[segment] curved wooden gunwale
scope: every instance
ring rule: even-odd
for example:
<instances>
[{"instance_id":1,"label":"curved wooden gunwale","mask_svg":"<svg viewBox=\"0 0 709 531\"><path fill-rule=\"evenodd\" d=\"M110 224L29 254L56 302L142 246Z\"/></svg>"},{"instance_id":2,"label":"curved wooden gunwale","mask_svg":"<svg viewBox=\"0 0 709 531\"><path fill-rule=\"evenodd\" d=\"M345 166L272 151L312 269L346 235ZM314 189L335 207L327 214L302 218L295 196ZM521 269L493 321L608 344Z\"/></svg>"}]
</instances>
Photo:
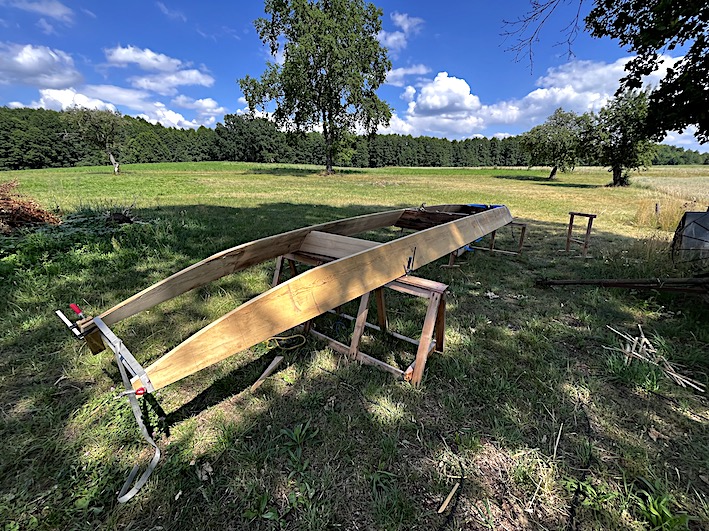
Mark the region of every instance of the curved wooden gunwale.
<instances>
[{"instance_id":1,"label":"curved wooden gunwale","mask_svg":"<svg viewBox=\"0 0 709 531\"><path fill-rule=\"evenodd\" d=\"M337 306L356 298L441 257L511 222L512 218L507 207L499 207L476 214L455 218L450 222L420 231L311 269L269 290L245 303L199 331L145 369L156 390L196 372L311 319ZM322 225L288 233L291 239L302 240L308 232L315 229L323 231ZM143 384L137 379L132 383L137 390ZM444 205L451 208L446 212L457 212L453 205ZM284 243L284 247L295 250L294 246ZM280 247L276 255L284 254Z\"/></svg>"},{"instance_id":2,"label":"curved wooden gunwale","mask_svg":"<svg viewBox=\"0 0 709 531\"><path fill-rule=\"evenodd\" d=\"M285 254L298 250L304 239L312 230L348 236L393 225L407 209L394 210L348 218L302 228L253 241L222 251L184 269L136 294L99 315L103 322L109 326L196 288L200 287L220 278ZM90 334L95 328L91 319L79 323L84 334Z\"/></svg>"}]
</instances>

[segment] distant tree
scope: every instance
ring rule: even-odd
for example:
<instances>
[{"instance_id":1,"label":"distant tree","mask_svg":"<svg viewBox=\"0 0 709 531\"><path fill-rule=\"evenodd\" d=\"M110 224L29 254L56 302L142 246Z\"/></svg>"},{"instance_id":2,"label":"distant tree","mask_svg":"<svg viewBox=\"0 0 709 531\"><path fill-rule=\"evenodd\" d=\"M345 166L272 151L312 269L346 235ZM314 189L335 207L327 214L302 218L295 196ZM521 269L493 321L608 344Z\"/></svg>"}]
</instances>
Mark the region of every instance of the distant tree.
<instances>
[{"instance_id":1,"label":"distant tree","mask_svg":"<svg viewBox=\"0 0 709 531\"><path fill-rule=\"evenodd\" d=\"M705 156L695 150L687 150L674 146L663 144L658 144L652 162L653 165L667 165L704 164Z\"/></svg>"},{"instance_id":2,"label":"distant tree","mask_svg":"<svg viewBox=\"0 0 709 531\"><path fill-rule=\"evenodd\" d=\"M533 128L521 136L522 147L529 153L530 159L529 166L547 165L552 167L548 179L553 179L558 171L566 172L574 169L579 159L579 150L584 129L583 124L585 119L572 112L567 112L559 107L544 123Z\"/></svg>"},{"instance_id":3,"label":"distant tree","mask_svg":"<svg viewBox=\"0 0 709 531\"><path fill-rule=\"evenodd\" d=\"M219 124L217 131L218 140L230 155L229 160L252 162L275 162L280 160L280 154L284 151L285 143L284 133L278 130L274 124L266 119L245 115L228 114L224 116L224 124Z\"/></svg>"},{"instance_id":4,"label":"distant tree","mask_svg":"<svg viewBox=\"0 0 709 531\"><path fill-rule=\"evenodd\" d=\"M113 165L115 174L119 174L119 163L117 159L119 145L123 140L125 123L119 111L99 110L77 107L73 107L65 112L65 116L70 126L78 132L85 142L104 151Z\"/></svg>"},{"instance_id":5,"label":"distant tree","mask_svg":"<svg viewBox=\"0 0 709 531\"><path fill-rule=\"evenodd\" d=\"M259 80L247 76L238 82L252 112L258 108L266 110L268 102L275 101L274 119L281 126L293 125L300 130L310 130L321 125L326 148L325 157L326 172L332 173L336 146L345 133L359 126L372 133L380 124L387 125L391 116L391 107L377 97L375 90L384 82L391 65L386 49L381 46L377 38L380 31L382 11L370 3L365 4L363 0L265 0L265 12L269 17L255 20L255 27L262 41L269 46L273 57L282 49L283 64L267 63L266 70Z\"/></svg>"},{"instance_id":6,"label":"distant tree","mask_svg":"<svg viewBox=\"0 0 709 531\"><path fill-rule=\"evenodd\" d=\"M191 130L190 135L192 139L191 146L191 157L193 161L209 161L218 160L217 139L215 130L201 125L196 131Z\"/></svg>"},{"instance_id":7,"label":"distant tree","mask_svg":"<svg viewBox=\"0 0 709 531\"><path fill-rule=\"evenodd\" d=\"M592 0L593 7L584 22L592 36L616 38L621 45L635 55L625 66L627 74L622 80L617 95L628 90L642 88L644 77L659 70L665 60L662 55L680 47L684 48L682 57L667 69L659 84L649 95L648 127L653 135L662 136L672 130L682 130L691 125L697 126L695 135L702 144L709 141L709 61L709 5L706 0ZM520 39L510 48L517 52L528 52L531 62L533 45L538 41L542 27L560 5L568 4L571 0L530 0L530 9L516 20L506 23L513 28L507 35L516 35ZM564 39L570 50L575 39L581 29L581 6L586 0L578 0L578 9L566 28Z\"/></svg>"},{"instance_id":8,"label":"distant tree","mask_svg":"<svg viewBox=\"0 0 709 531\"><path fill-rule=\"evenodd\" d=\"M149 163L162 162L170 160L170 155L167 148L164 144L159 136L152 130L147 130L139 133L126 141L126 152L125 157L129 162L136 163Z\"/></svg>"},{"instance_id":9,"label":"distant tree","mask_svg":"<svg viewBox=\"0 0 709 531\"><path fill-rule=\"evenodd\" d=\"M595 119L595 124L589 137L591 141L589 146L594 150L598 161L601 165L609 166L613 176L612 186L625 186L630 184L629 177L629 170L637 170L649 166L655 151L655 138L649 138L646 123L648 112L648 100L646 92L629 91L614 98L603 107Z\"/></svg>"}]
</instances>

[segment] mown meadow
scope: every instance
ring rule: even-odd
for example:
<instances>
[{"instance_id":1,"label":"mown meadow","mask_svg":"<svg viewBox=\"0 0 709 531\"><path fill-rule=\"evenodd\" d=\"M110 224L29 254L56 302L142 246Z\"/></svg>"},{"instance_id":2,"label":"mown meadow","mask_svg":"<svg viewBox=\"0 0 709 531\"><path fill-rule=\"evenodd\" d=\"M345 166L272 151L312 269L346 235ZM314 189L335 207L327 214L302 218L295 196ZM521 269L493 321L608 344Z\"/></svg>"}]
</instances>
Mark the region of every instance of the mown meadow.
<instances>
[{"instance_id":1,"label":"mown meadow","mask_svg":"<svg viewBox=\"0 0 709 531\"><path fill-rule=\"evenodd\" d=\"M411 168L344 170L326 177L318 167L221 163L127 164L116 177L108 167L3 172L0 181L17 179L18 191L60 215L64 223L0 236L0 521L5 529L584 529L709 529L709 403L705 394L675 385L656 366L626 359L608 348L622 346L607 326L637 336L639 324L659 353L700 384L709 384L709 303L702 296L581 286L542 288L535 281L545 278L643 278L688 275L687 264L672 263L668 246L682 210L706 210L709 167L651 168L626 188L606 188L611 175L599 168L582 168L549 182L547 170ZM141 439L126 400L116 400L122 384L111 352L92 355L83 343L74 340L53 312L75 302L93 316L169 275L220 250L261 237L325 221L421 203L504 203L528 229L523 254L514 256L477 251L461 256L455 268L443 268L446 258L418 270L415 274L449 284L445 352L431 357L421 387L415 388L373 368L349 363L316 340L262 344L159 391L146 409L164 456L146 487L128 504L117 504L116 493L135 462L148 462L151 451ZM145 365L212 321L269 286L275 265L269 262L220 280L118 324L114 330ZM589 259L564 250L569 211L596 213ZM425 302L391 297L391 327L410 336L420 332ZM405 368L412 356L410 345L373 334L366 337L364 351ZM248 389L275 356L284 355L286 362L254 393ZM498 231L497 247L514 249L519 228ZM126 211L135 221L129 224L106 224L106 213ZM337 322L333 332L347 338L349 324ZM437 511L457 483L459 487L442 514Z\"/></svg>"}]
</instances>

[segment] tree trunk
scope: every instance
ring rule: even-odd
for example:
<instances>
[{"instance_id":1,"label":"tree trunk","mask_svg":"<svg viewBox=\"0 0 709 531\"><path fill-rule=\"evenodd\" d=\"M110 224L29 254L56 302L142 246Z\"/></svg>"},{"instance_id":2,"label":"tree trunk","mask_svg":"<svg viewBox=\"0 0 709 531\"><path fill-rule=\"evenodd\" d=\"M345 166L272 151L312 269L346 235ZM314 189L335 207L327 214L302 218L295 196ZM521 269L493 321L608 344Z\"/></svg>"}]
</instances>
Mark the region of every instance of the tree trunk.
<instances>
[{"instance_id":1,"label":"tree trunk","mask_svg":"<svg viewBox=\"0 0 709 531\"><path fill-rule=\"evenodd\" d=\"M558 169L557 166L553 166L553 167L548 178L550 180L554 178L556 174Z\"/></svg>"},{"instance_id":2,"label":"tree trunk","mask_svg":"<svg viewBox=\"0 0 709 531\"><path fill-rule=\"evenodd\" d=\"M119 174L119 164L115 159L113 155L109 150L108 152L109 158L114 167L114 174L117 175Z\"/></svg>"},{"instance_id":3,"label":"tree trunk","mask_svg":"<svg viewBox=\"0 0 709 531\"><path fill-rule=\"evenodd\" d=\"M332 144L328 143L326 146L326 174L330 175L334 173L333 165L333 161Z\"/></svg>"},{"instance_id":4,"label":"tree trunk","mask_svg":"<svg viewBox=\"0 0 709 531\"><path fill-rule=\"evenodd\" d=\"M612 169L613 179L612 186L628 186L630 183L628 178L623 174L622 167L618 166L613 166Z\"/></svg>"},{"instance_id":5,"label":"tree trunk","mask_svg":"<svg viewBox=\"0 0 709 531\"><path fill-rule=\"evenodd\" d=\"M328 116L325 111L323 114L323 135L325 144L326 167L325 171L328 176L334 173L333 166L333 162L334 140L332 130L328 121Z\"/></svg>"}]
</instances>

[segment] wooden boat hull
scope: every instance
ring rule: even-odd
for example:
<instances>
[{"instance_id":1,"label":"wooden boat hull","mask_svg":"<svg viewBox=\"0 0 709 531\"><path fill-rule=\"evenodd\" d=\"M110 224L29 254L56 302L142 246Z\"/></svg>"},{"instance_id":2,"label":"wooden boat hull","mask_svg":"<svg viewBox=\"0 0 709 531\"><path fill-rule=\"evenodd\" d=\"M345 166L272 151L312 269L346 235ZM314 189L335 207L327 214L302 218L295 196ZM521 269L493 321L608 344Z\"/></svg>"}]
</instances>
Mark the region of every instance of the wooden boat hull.
<instances>
[{"instance_id":1,"label":"wooden boat hull","mask_svg":"<svg viewBox=\"0 0 709 531\"><path fill-rule=\"evenodd\" d=\"M509 210L503 206L481 211L462 205L443 205L424 209L402 209L312 226L248 243L216 254L150 287L100 315L105 324L111 324L228 274L285 254L301 251L324 254L337 259L311 269L251 299L199 331L145 369L153 390L157 390L320 315L325 312L361 296L458 249L512 221ZM349 237L354 234L389 226L399 226L419 231L389 242L381 243ZM80 325L87 338L92 335L92 321L87 320ZM136 390L144 384L135 377L131 383Z\"/></svg>"}]
</instances>

